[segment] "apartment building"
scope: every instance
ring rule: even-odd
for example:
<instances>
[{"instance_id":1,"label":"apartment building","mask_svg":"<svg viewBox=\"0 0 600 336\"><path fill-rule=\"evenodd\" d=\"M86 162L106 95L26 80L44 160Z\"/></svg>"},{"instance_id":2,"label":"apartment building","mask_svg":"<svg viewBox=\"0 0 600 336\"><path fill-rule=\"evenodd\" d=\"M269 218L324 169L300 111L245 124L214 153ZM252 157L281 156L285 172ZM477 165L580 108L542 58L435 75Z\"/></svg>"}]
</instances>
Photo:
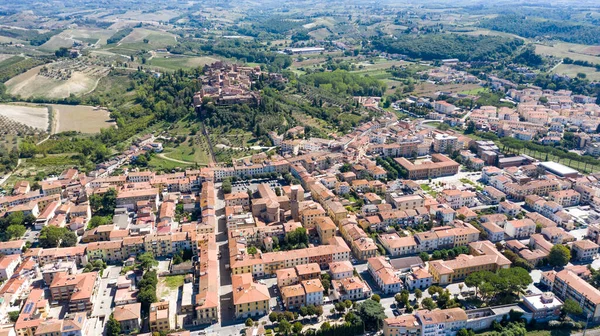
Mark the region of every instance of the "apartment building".
<instances>
[{"instance_id":1,"label":"apartment building","mask_svg":"<svg viewBox=\"0 0 600 336\"><path fill-rule=\"evenodd\" d=\"M306 294L304 288L301 284L297 284L293 285L286 286L281 288L281 295L283 303L286 309L291 310L297 309L301 307L306 305L305 302Z\"/></svg>"},{"instance_id":2,"label":"apartment building","mask_svg":"<svg viewBox=\"0 0 600 336\"><path fill-rule=\"evenodd\" d=\"M521 239L528 238L535 233L536 224L532 220L525 218L526 219L508 221L505 225L504 230L507 235L515 239Z\"/></svg>"},{"instance_id":3,"label":"apartment building","mask_svg":"<svg viewBox=\"0 0 600 336\"><path fill-rule=\"evenodd\" d=\"M421 336L421 325L418 321L415 315L402 315L389 318L385 319L383 325L383 336Z\"/></svg>"},{"instance_id":4,"label":"apartment building","mask_svg":"<svg viewBox=\"0 0 600 336\"><path fill-rule=\"evenodd\" d=\"M458 173L459 164L453 160L441 154L433 154L430 162L411 162L404 158L395 158L396 162L408 171L408 179L423 179L454 175Z\"/></svg>"},{"instance_id":5,"label":"apartment building","mask_svg":"<svg viewBox=\"0 0 600 336\"><path fill-rule=\"evenodd\" d=\"M121 332L125 334L129 334L135 331L141 330L141 303L133 303L115 307L113 311L113 316L116 321L119 322L121 328Z\"/></svg>"},{"instance_id":6,"label":"apartment building","mask_svg":"<svg viewBox=\"0 0 600 336\"><path fill-rule=\"evenodd\" d=\"M339 280L351 277L353 276L354 268L350 261L341 261L337 262L333 262L329 264L329 272L331 276L331 279L335 280Z\"/></svg>"},{"instance_id":7,"label":"apartment building","mask_svg":"<svg viewBox=\"0 0 600 336\"><path fill-rule=\"evenodd\" d=\"M563 207L567 207L576 206L580 204L581 200L581 194L575 190L571 189L556 191L549 193L549 200L557 203Z\"/></svg>"},{"instance_id":8,"label":"apartment building","mask_svg":"<svg viewBox=\"0 0 600 336\"><path fill-rule=\"evenodd\" d=\"M232 275L233 301L235 311L234 312L235 318L244 318L264 315L269 312L269 303L270 295L266 286L253 281L252 275L248 273Z\"/></svg>"},{"instance_id":9,"label":"apartment building","mask_svg":"<svg viewBox=\"0 0 600 336\"><path fill-rule=\"evenodd\" d=\"M319 238L320 238L321 244L326 244L330 239L334 237L337 230L337 227L334 222L330 217L319 217L315 219L315 224Z\"/></svg>"},{"instance_id":10,"label":"apartment building","mask_svg":"<svg viewBox=\"0 0 600 336\"><path fill-rule=\"evenodd\" d=\"M153 332L159 332L168 331L172 329L170 322L169 313L169 301L162 301L160 302L151 303L150 307L149 320L150 330Z\"/></svg>"},{"instance_id":11,"label":"apartment building","mask_svg":"<svg viewBox=\"0 0 600 336\"><path fill-rule=\"evenodd\" d=\"M352 301L365 299L371 296L371 290L367 284L362 280L358 277L353 276L353 277L341 279L342 280L332 280L333 291L332 295L335 301L340 301L350 300Z\"/></svg>"},{"instance_id":12,"label":"apartment building","mask_svg":"<svg viewBox=\"0 0 600 336\"><path fill-rule=\"evenodd\" d=\"M402 283L401 279L397 276L394 269L390 263L382 256L370 258L368 260L368 268L369 272L373 277L382 292L386 294L396 293L400 291L402 287Z\"/></svg>"},{"instance_id":13,"label":"apartment building","mask_svg":"<svg viewBox=\"0 0 600 336\"><path fill-rule=\"evenodd\" d=\"M571 246L571 250L574 255L575 260L584 261L589 261L593 260L598 253L600 246L589 240L585 239L583 240L575 241Z\"/></svg>"},{"instance_id":14,"label":"apartment building","mask_svg":"<svg viewBox=\"0 0 600 336\"><path fill-rule=\"evenodd\" d=\"M437 200L441 203L445 203L449 204L451 208L455 210L465 206L467 207L471 207L475 205L475 200L476 194L472 192L468 191L463 191L451 189L445 189L437 195Z\"/></svg>"},{"instance_id":15,"label":"apartment building","mask_svg":"<svg viewBox=\"0 0 600 336\"><path fill-rule=\"evenodd\" d=\"M99 278L97 272L89 272L91 273L73 274L66 274L68 273L57 274L49 287L50 287L51 296L53 301L69 301L69 312L90 312L92 309L94 299Z\"/></svg>"},{"instance_id":16,"label":"apartment building","mask_svg":"<svg viewBox=\"0 0 600 336\"><path fill-rule=\"evenodd\" d=\"M502 255L490 241L477 241L469 244L470 255L461 254L456 259L447 261L441 260L437 260L429 262L429 270L434 279L434 283L444 285L463 280L470 274L477 271L487 270L494 272L500 269L510 267L511 263L507 258Z\"/></svg>"},{"instance_id":17,"label":"apartment building","mask_svg":"<svg viewBox=\"0 0 600 336\"><path fill-rule=\"evenodd\" d=\"M309 280L303 280L301 283L305 293L305 305L322 305L324 300L323 294L325 290L319 278Z\"/></svg>"},{"instance_id":18,"label":"apartment building","mask_svg":"<svg viewBox=\"0 0 600 336\"><path fill-rule=\"evenodd\" d=\"M589 315L591 323L596 323L600 321L600 291L569 269L565 269L559 272L554 271L554 270L542 273L541 283L549 287L551 291L555 294L562 300L571 299L577 302L582 307L584 315Z\"/></svg>"},{"instance_id":19,"label":"apartment building","mask_svg":"<svg viewBox=\"0 0 600 336\"><path fill-rule=\"evenodd\" d=\"M418 252L418 247L417 242L413 236L401 237L395 233L388 234L380 234L378 238L383 247L393 256L397 256L410 255L414 254Z\"/></svg>"},{"instance_id":20,"label":"apartment building","mask_svg":"<svg viewBox=\"0 0 600 336\"><path fill-rule=\"evenodd\" d=\"M465 328L467 323L467 313L461 308L451 308L449 309L437 309L432 311L426 310L418 310L415 314L416 317L421 326L421 336L455 336L459 330Z\"/></svg>"}]
</instances>

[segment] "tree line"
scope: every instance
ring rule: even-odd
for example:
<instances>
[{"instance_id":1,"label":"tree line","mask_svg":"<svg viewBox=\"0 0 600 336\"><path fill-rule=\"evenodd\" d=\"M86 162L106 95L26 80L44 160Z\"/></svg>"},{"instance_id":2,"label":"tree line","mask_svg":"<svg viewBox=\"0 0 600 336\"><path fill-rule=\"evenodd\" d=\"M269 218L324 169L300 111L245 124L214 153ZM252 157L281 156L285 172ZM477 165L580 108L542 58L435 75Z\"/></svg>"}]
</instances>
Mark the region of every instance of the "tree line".
<instances>
[{"instance_id":1,"label":"tree line","mask_svg":"<svg viewBox=\"0 0 600 336\"><path fill-rule=\"evenodd\" d=\"M541 20L537 18L520 15L500 15L494 18L481 21L479 25L480 27L503 32L514 34L528 38L545 38L546 36L567 42L594 45L600 43L600 27L584 24L565 21L549 20Z\"/></svg>"},{"instance_id":2,"label":"tree line","mask_svg":"<svg viewBox=\"0 0 600 336\"><path fill-rule=\"evenodd\" d=\"M392 38L376 38L371 42L374 49L385 52L395 54L402 54L415 59L432 60L452 58L456 58L462 61L496 61L508 58L521 46L523 45L523 41L519 39L494 36L475 36L438 33L439 34L409 35L402 35Z\"/></svg>"}]
</instances>

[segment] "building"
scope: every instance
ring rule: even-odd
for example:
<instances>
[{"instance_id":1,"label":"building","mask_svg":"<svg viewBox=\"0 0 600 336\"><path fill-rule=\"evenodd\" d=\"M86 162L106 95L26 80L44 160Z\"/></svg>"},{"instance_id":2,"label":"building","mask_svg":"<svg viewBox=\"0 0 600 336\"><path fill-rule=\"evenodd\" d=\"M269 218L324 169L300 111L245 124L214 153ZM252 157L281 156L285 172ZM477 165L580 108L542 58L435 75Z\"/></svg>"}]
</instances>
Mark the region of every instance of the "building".
<instances>
[{"instance_id":1,"label":"building","mask_svg":"<svg viewBox=\"0 0 600 336\"><path fill-rule=\"evenodd\" d=\"M504 229L506 234L511 237L517 239L529 238L533 234L535 233L536 224L531 219L525 218L526 219L508 221L505 225Z\"/></svg>"},{"instance_id":2,"label":"building","mask_svg":"<svg viewBox=\"0 0 600 336\"><path fill-rule=\"evenodd\" d=\"M400 237L397 233L391 233L389 234L380 234L378 238L383 247L393 256L398 256L409 255L417 253L418 249L417 242L413 236Z\"/></svg>"},{"instance_id":3,"label":"building","mask_svg":"<svg viewBox=\"0 0 600 336\"><path fill-rule=\"evenodd\" d=\"M365 299L371 296L371 290L368 285L358 277L354 276L339 280L332 280L333 291L332 295L335 301L341 301L350 300L352 301Z\"/></svg>"},{"instance_id":4,"label":"building","mask_svg":"<svg viewBox=\"0 0 600 336\"><path fill-rule=\"evenodd\" d=\"M590 315L590 322L595 323L600 322L600 291L569 269L564 269L560 272L552 271L542 273L541 283L549 287L552 292L558 296L563 302L567 299L571 299L577 302L582 307L584 315Z\"/></svg>"},{"instance_id":5,"label":"building","mask_svg":"<svg viewBox=\"0 0 600 336\"><path fill-rule=\"evenodd\" d=\"M419 289L424 290L430 287L433 283L433 277L431 273L423 266L415 266L417 267L412 267L409 273L405 278L405 284L408 289L412 290Z\"/></svg>"},{"instance_id":6,"label":"building","mask_svg":"<svg viewBox=\"0 0 600 336\"><path fill-rule=\"evenodd\" d=\"M337 229L337 227L333 221L330 217L320 217L315 219L315 224L320 240L322 244L326 244L330 239L334 237Z\"/></svg>"},{"instance_id":7,"label":"building","mask_svg":"<svg viewBox=\"0 0 600 336\"><path fill-rule=\"evenodd\" d=\"M444 176L448 176L457 174L460 165L453 160L441 154L433 154L430 161L411 162L405 158L395 158L394 160L405 169L407 170L409 179L423 179L434 178Z\"/></svg>"},{"instance_id":8,"label":"building","mask_svg":"<svg viewBox=\"0 0 600 336\"><path fill-rule=\"evenodd\" d=\"M50 287L51 296L53 301L69 301L69 312L91 312L93 305L93 301L95 296L97 284L99 278L97 272L89 272L91 273L73 274L62 273L56 275L49 287Z\"/></svg>"},{"instance_id":9,"label":"building","mask_svg":"<svg viewBox=\"0 0 600 336\"><path fill-rule=\"evenodd\" d=\"M461 254L456 259L447 261L441 260L437 260L429 262L429 270L434 279L434 283L444 285L463 280L470 274L474 272L486 270L494 272L503 268L510 268L511 262L497 250L493 243L489 241L478 241L469 244L470 255Z\"/></svg>"},{"instance_id":10,"label":"building","mask_svg":"<svg viewBox=\"0 0 600 336\"><path fill-rule=\"evenodd\" d=\"M244 318L264 315L269 312L269 303L270 295L266 286L258 283L254 282L250 273L243 273L245 274L232 275L233 301L235 311L234 312L235 317L239 319Z\"/></svg>"},{"instance_id":11,"label":"building","mask_svg":"<svg viewBox=\"0 0 600 336\"><path fill-rule=\"evenodd\" d=\"M577 170L571 168L556 162L543 162L538 165L546 170L546 171L558 176L561 177L575 178L579 176L579 174Z\"/></svg>"},{"instance_id":12,"label":"building","mask_svg":"<svg viewBox=\"0 0 600 336\"><path fill-rule=\"evenodd\" d=\"M300 308L302 306L306 306L305 302L306 294L304 288L301 284L297 284L288 286L281 288L281 295L283 303L286 309L291 310Z\"/></svg>"},{"instance_id":13,"label":"building","mask_svg":"<svg viewBox=\"0 0 600 336\"><path fill-rule=\"evenodd\" d=\"M4 281L7 280L13 276L15 270L21 261L21 255L5 255L0 260L0 281Z\"/></svg>"},{"instance_id":14,"label":"building","mask_svg":"<svg viewBox=\"0 0 600 336\"><path fill-rule=\"evenodd\" d=\"M154 332L168 331L172 329L170 324L169 311L169 301L162 301L160 302L151 303L150 307L149 322L151 331Z\"/></svg>"},{"instance_id":15,"label":"building","mask_svg":"<svg viewBox=\"0 0 600 336\"><path fill-rule=\"evenodd\" d=\"M445 134L435 134L433 141L433 150L438 153L450 153L457 149L458 139L459 138Z\"/></svg>"},{"instance_id":16,"label":"building","mask_svg":"<svg viewBox=\"0 0 600 336\"><path fill-rule=\"evenodd\" d=\"M118 321L121 327L121 332L127 334L141 331L141 303L133 303L115 307L113 311L113 316L116 321Z\"/></svg>"},{"instance_id":17,"label":"building","mask_svg":"<svg viewBox=\"0 0 600 336\"><path fill-rule=\"evenodd\" d=\"M523 303L528 310L532 312L532 319L538 322L545 322L551 320L556 320L560 317L561 311L563 304L552 292L545 292L541 294L523 296Z\"/></svg>"},{"instance_id":18,"label":"building","mask_svg":"<svg viewBox=\"0 0 600 336\"><path fill-rule=\"evenodd\" d=\"M325 290L319 278L314 279L301 281L301 284L304 290L306 296L304 301L306 305L322 305L324 297L323 296L324 290Z\"/></svg>"},{"instance_id":19,"label":"building","mask_svg":"<svg viewBox=\"0 0 600 336\"><path fill-rule=\"evenodd\" d=\"M585 239L583 240L575 241L571 246L571 250L575 260L584 261L589 261L593 260L599 251L599 245L589 240Z\"/></svg>"},{"instance_id":20,"label":"building","mask_svg":"<svg viewBox=\"0 0 600 336\"><path fill-rule=\"evenodd\" d=\"M421 335L421 325L418 321L415 315L403 315L390 318L384 319L383 330L383 336L416 336Z\"/></svg>"},{"instance_id":21,"label":"building","mask_svg":"<svg viewBox=\"0 0 600 336\"><path fill-rule=\"evenodd\" d=\"M402 288L402 282L400 278L396 275L395 271L390 263L382 256L370 258L368 260L368 270L383 293L385 294L398 293Z\"/></svg>"},{"instance_id":22,"label":"building","mask_svg":"<svg viewBox=\"0 0 600 336\"><path fill-rule=\"evenodd\" d=\"M432 311L426 310L419 310L414 314L421 325L421 336L455 336L459 330L465 328L467 323L467 313L461 308L452 308L443 310L437 309Z\"/></svg>"},{"instance_id":23,"label":"building","mask_svg":"<svg viewBox=\"0 0 600 336\"><path fill-rule=\"evenodd\" d=\"M347 261L333 262L329 264L329 271L332 280L339 280L351 277L353 276L354 268L351 262L346 260Z\"/></svg>"}]
</instances>

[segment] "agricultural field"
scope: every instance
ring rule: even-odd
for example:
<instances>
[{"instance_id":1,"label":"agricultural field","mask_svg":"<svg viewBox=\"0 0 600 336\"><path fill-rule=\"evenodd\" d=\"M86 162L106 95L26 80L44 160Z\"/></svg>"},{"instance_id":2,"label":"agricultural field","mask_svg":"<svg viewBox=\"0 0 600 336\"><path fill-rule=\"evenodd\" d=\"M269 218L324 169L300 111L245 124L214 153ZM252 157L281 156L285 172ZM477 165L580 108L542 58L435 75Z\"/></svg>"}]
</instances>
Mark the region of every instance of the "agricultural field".
<instances>
[{"instance_id":1,"label":"agricultural field","mask_svg":"<svg viewBox=\"0 0 600 336\"><path fill-rule=\"evenodd\" d=\"M40 47L41 50L54 51L62 47L72 47L74 42L80 42L101 45L105 45L107 39L114 34L114 31L98 29L93 30L91 29L71 29L63 31L59 34L54 36L48 41Z\"/></svg>"},{"instance_id":2,"label":"agricultural field","mask_svg":"<svg viewBox=\"0 0 600 336\"><path fill-rule=\"evenodd\" d=\"M600 72L594 68L590 67L585 67L573 64L560 64L553 70L553 74L554 73L562 75L567 75L572 78L576 77L578 73L584 73L586 76L586 78L592 81L600 81Z\"/></svg>"},{"instance_id":3,"label":"agricultural field","mask_svg":"<svg viewBox=\"0 0 600 336\"><path fill-rule=\"evenodd\" d=\"M10 94L26 97L66 98L72 94L77 95L85 94L94 90L100 79L108 74L109 68L102 66L89 63L78 59L62 61L37 67L17 76L12 78L5 83Z\"/></svg>"},{"instance_id":4,"label":"agricultural field","mask_svg":"<svg viewBox=\"0 0 600 336\"><path fill-rule=\"evenodd\" d=\"M120 41L120 44L140 44L138 43L146 44L143 40L148 40L147 45L156 48L164 47L168 45L176 43L176 39L175 35L165 32L152 30L141 28L135 28L132 32Z\"/></svg>"},{"instance_id":5,"label":"agricultural field","mask_svg":"<svg viewBox=\"0 0 600 336\"><path fill-rule=\"evenodd\" d=\"M95 108L91 106L77 105L67 105L51 104L55 120L55 133L58 133L68 131L78 131L84 133L98 133L103 128L107 128L115 124L110 118L110 114L107 110Z\"/></svg>"},{"instance_id":6,"label":"agricultural field","mask_svg":"<svg viewBox=\"0 0 600 336\"><path fill-rule=\"evenodd\" d=\"M7 54L0 54L0 63L14 56L15 55Z\"/></svg>"},{"instance_id":7,"label":"agricultural field","mask_svg":"<svg viewBox=\"0 0 600 336\"><path fill-rule=\"evenodd\" d=\"M220 60L213 57L191 57L179 55L156 53L154 55L151 59L147 61L147 65L160 68L167 70L176 70L181 68L186 69L191 69L195 68L202 67L207 64L211 64Z\"/></svg>"},{"instance_id":8,"label":"agricultural field","mask_svg":"<svg viewBox=\"0 0 600 336\"><path fill-rule=\"evenodd\" d=\"M535 44L536 53L562 58L568 57L574 60L578 60L591 62L596 64L600 64L600 57L588 54L593 51L594 51L593 47L586 45L569 43L561 42L557 42L550 45Z\"/></svg>"},{"instance_id":9,"label":"agricultural field","mask_svg":"<svg viewBox=\"0 0 600 336\"><path fill-rule=\"evenodd\" d=\"M447 92L451 92L471 94L465 92L479 92L481 86L477 84L449 84L439 85L426 82L422 82L415 85L415 90L413 94L421 96L428 96L430 97L436 95L436 93L442 91Z\"/></svg>"},{"instance_id":10,"label":"agricultural field","mask_svg":"<svg viewBox=\"0 0 600 336\"><path fill-rule=\"evenodd\" d=\"M138 23L140 22L145 23L157 23L161 21L167 21L181 14L176 11L168 10L164 10L153 12L135 11L131 10L121 14L115 14L102 18L107 21L121 21L119 22L128 21Z\"/></svg>"},{"instance_id":11,"label":"agricultural field","mask_svg":"<svg viewBox=\"0 0 600 336\"><path fill-rule=\"evenodd\" d=\"M48 119L48 108L43 106L28 104L22 104L18 105L14 104L0 104L0 116L4 117L8 119L45 132L48 128L49 117Z\"/></svg>"}]
</instances>

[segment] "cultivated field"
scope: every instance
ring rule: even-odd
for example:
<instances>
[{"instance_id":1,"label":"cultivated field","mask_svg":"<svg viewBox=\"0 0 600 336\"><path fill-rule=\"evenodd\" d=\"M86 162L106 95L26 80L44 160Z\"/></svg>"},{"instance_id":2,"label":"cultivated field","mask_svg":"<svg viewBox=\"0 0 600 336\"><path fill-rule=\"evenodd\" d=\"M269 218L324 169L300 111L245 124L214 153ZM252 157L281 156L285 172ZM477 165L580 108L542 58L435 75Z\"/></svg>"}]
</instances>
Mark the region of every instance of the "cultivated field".
<instances>
[{"instance_id":1,"label":"cultivated field","mask_svg":"<svg viewBox=\"0 0 600 336\"><path fill-rule=\"evenodd\" d=\"M62 47L72 47L74 42L78 42L101 45L105 45L107 39L114 34L114 31L97 29L80 29L72 29L66 30L57 35L54 36L39 48L46 50L53 51Z\"/></svg>"},{"instance_id":2,"label":"cultivated field","mask_svg":"<svg viewBox=\"0 0 600 336\"><path fill-rule=\"evenodd\" d=\"M135 28L132 32L121 40L119 44L138 43L143 43L144 39L147 39L149 44L153 46L161 46L171 44L176 42L175 36L169 33L140 28Z\"/></svg>"},{"instance_id":3,"label":"cultivated field","mask_svg":"<svg viewBox=\"0 0 600 336\"><path fill-rule=\"evenodd\" d=\"M110 120L110 116L108 111L90 106L78 105L64 105L52 104L54 116L57 119L56 124L56 133L68 131L78 131L84 133L98 133L103 128L107 128L115 124Z\"/></svg>"},{"instance_id":4,"label":"cultivated field","mask_svg":"<svg viewBox=\"0 0 600 336\"><path fill-rule=\"evenodd\" d=\"M164 54L156 53L154 57L146 63L149 65L161 68L168 70L187 69L202 67L207 64L211 64L220 60L212 57L191 57L178 55Z\"/></svg>"},{"instance_id":5,"label":"cultivated field","mask_svg":"<svg viewBox=\"0 0 600 336\"><path fill-rule=\"evenodd\" d=\"M553 72L562 75L567 75L571 77L571 78L576 77L577 73L582 73L586 74L586 78L592 81L600 81L600 72L596 71L596 69L591 67L585 67L572 64L560 64L555 68Z\"/></svg>"},{"instance_id":6,"label":"cultivated field","mask_svg":"<svg viewBox=\"0 0 600 336\"><path fill-rule=\"evenodd\" d=\"M48 111L47 107L36 106L32 105L16 105L0 104L0 115L5 117L13 121L44 131L46 131L48 127Z\"/></svg>"},{"instance_id":7,"label":"cultivated field","mask_svg":"<svg viewBox=\"0 0 600 336\"><path fill-rule=\"evenodd\" d=\"M14 56L15 55L9 54L0 54L0 62L1 62Z\"/></svg>"},{"instance_id":8,"label":"cultivated field","mask_svg":"<svg viewBox=\"0 0 600 336\"><path fill-rule=\"evenodd\" d=\"M87 93L93 91L100 79L108 74L109 69L100 65L87 64L79 60L69 60L55 63L34 68L9 80L5 83L9 93L27 98L32 97L63 98L69 97L71 94L78 95Z\"/></svg>"},{"instance_id":9,"label":"cultivated field","mask_svg":"<svg viewBox=\"0 0 600 336\"><path fill-rule=\"evenodd\" d=\"M568 57L574 60L588 61L596 64L600 64L600 57L587 54L589 51L590 46L578 44L566 43L562 42L558 42L551 45L547 45L535 44L536 49L536 53L553 56L560 58Z\"/></svg>"}]
</instances>

